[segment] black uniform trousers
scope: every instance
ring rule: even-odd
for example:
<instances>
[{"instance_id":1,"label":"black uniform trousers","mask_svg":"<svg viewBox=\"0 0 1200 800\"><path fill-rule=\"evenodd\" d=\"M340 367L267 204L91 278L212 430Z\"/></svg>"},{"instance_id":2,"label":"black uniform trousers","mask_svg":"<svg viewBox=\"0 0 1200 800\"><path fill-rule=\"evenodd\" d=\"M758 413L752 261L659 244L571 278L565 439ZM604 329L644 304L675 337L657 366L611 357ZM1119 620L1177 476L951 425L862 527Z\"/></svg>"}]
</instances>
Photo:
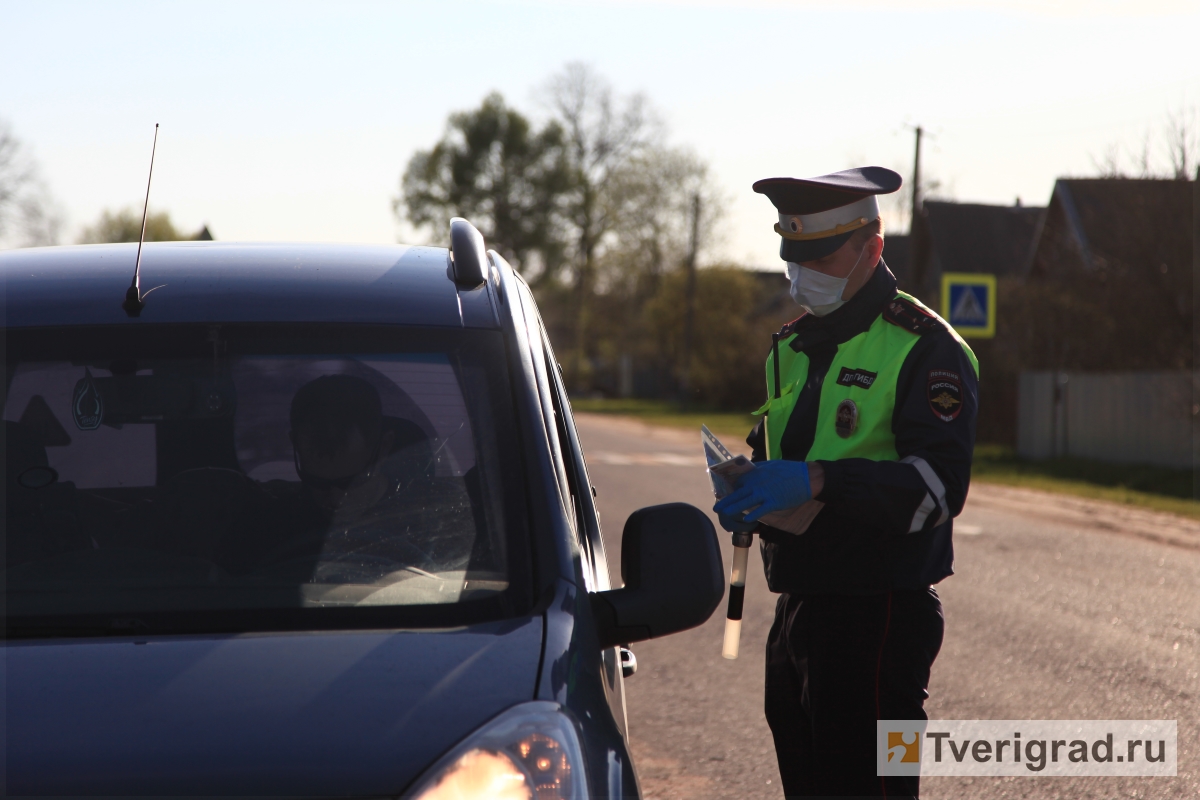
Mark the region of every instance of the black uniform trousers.
<instances>
[{"instance_id":1,"label":"black uniform trousers","mask_svg":"<svg viewBox=\"0 0 1200 800\"><path fill-rule=\"evenodd\" d=\"M943 641L944 623L941 604L935 589L900 589L873 595L781 595L767 645L765 709L774 740L785 795L789 798L845 797L917 798L919 777L876 776L876 719L924 720L930 669Z\"/></svg>"}]
</instances>

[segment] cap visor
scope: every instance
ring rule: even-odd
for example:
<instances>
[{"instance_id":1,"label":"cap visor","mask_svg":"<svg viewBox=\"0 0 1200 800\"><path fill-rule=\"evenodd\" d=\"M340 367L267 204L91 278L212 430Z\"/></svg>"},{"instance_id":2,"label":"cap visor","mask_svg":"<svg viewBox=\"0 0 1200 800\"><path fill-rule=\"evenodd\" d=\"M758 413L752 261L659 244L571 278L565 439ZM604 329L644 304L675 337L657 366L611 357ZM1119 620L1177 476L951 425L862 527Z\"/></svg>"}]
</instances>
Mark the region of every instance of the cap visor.
<instances>
[{"instance_id":1,"label":"cap visor","mask_svg":"<svg viewBox=\"0 0 1200 800\"><path fill-rule=\"evenodd\" d=\"M801 263L822 258L835 252L850 239L854 231L824 238L800 241L781 238L780 257L785 261L790 262Z\"/></svg>"}]
</instances>

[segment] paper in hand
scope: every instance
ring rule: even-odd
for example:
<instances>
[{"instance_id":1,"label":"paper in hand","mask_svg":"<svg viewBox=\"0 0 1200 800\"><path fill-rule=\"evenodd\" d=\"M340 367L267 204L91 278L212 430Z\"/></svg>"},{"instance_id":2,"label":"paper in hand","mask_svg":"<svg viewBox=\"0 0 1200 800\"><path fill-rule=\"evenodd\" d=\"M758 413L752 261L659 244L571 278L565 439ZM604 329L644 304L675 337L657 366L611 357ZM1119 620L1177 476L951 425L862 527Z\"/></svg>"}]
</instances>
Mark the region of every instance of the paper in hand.
<instances>
[{"instance_id":1,"label":"paper in hand","mask_svg":"<svg viewBox=\"0 0 1200 800\"><path fill-rule=\"evenodd\" d=\"M719 500L733 492L739 476L755 468L754 463L742 455L733 456L707 427L702 425L701 438L715 497ZM760 521L774 528L799 535L805 532L824 505L821 501L811 500L802 505L764 515Z\"/></svg>"}]
</instances>

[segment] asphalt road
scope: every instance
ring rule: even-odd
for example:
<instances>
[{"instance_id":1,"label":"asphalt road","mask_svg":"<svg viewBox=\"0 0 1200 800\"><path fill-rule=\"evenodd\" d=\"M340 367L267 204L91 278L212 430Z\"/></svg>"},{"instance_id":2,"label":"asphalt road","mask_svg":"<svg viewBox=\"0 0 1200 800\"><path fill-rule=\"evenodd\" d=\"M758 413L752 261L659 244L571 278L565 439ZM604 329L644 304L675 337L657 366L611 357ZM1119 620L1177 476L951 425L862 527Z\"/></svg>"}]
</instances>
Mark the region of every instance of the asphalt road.
<instances>
[{"instance_id":1,"label":"asphalt road","mask_svg":"<svg viewBox=\"0 0 1200 800\"><path fill-rule=\"evenodd\" d=\"M1200 787L1200 524L1039 493L978 485L956 525L956 574L939 585L947 620L945 643L933 669L927 712L934 719L1177 719L1179 728L1179 775L1174 778L925 778L921 791L924 798L1198 798ZM740 658L731 662L720 657L724 606L702 627L660 640L635 644L639 672L626 682L631 743L645 796L652 798L777 798L782 795L769 731L763 715L763 649L775 601L752 554ZM576 419L598 497L614 581L619 585L619 540L625 518L638 507L680 500L708 510L713 502L696 434L650 427L625 419L579 414ZM727 571L732 548L722 534ZM725 441L733 452L745 451L739 442Z\"/></svg>"}]
</instances>

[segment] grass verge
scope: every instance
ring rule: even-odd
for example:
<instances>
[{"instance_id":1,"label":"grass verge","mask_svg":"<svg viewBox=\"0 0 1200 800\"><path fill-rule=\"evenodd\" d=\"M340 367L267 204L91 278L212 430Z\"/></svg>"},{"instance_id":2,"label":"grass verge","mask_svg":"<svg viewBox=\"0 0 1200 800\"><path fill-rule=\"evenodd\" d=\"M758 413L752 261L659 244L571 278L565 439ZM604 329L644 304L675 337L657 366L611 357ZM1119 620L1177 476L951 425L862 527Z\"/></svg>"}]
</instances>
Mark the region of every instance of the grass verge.
<instances>
[{"instance_id":1,"label":"grass verge","mask_svg":"<svg viewBox=\"0 0 1200 800\"><path fill-rule=\"evenodd\" d=\"M1068 494L1147 508L1200 519L1200 504L1192 499L1192 471L1145 465L1114 464L1073 457L1031 461L1017 457L1011 448L994 445L981 445L976 448L972 471L972 480Z\"/></svg>"},{"instance_id":2,"label":"grass verge","mask_svg":"<svg viewBox=\"0 0 1200 800\"><path fill-rule=\"evenodd\" d=\"M1125 504L1200 519L1200 503L1192 500L1192 471L1142 465L1113 464L1078 458L1061 458L1042 461L1020 459L1011 448L994 445L979 445L976 450L971 479L976 481L1035 489ZM681 410L672 402L634 399L572 399L572 407L577 411L633 417L647 423L697 431L704 423L735 452L745 452L744 438L759 419L753 415L707 410Z\"/></svg>"}]
</instances>

